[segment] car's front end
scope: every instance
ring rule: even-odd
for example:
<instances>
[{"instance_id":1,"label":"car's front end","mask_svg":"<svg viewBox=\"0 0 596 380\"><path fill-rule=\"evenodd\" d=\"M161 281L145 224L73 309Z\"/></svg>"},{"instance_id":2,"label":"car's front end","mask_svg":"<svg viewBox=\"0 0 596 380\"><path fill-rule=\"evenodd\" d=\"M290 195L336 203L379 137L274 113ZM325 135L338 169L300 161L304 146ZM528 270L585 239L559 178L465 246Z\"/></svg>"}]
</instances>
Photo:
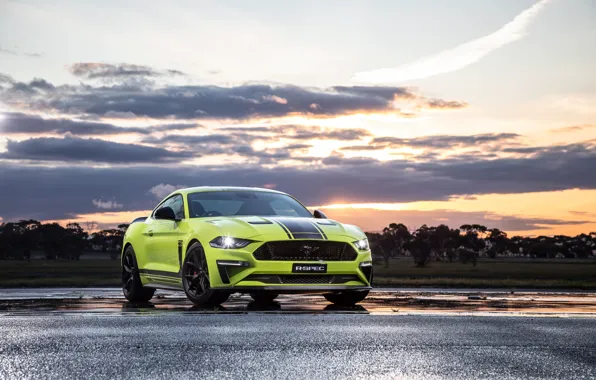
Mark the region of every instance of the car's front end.
<instances>
[{"instance_id":1,"label":"car's front end","mask_svg":"<svg viewBox=\"0 0 596 380\"><path fill-rule=\"evenodd\" d=\"M358 228L327 219L293 218L272 218L253 217L249 218L236 218L231 224L229 219L205 221L212 224L223 223L227 228L221 228L222 234L211 239L205 250L210 272L211 288L236 292L273 291L279 293L358 291L370 290L372 281L372 269L371 254L366 237ZM229 228L232 225L250 225L252 228Z\"/></svg>"}]
</instances>

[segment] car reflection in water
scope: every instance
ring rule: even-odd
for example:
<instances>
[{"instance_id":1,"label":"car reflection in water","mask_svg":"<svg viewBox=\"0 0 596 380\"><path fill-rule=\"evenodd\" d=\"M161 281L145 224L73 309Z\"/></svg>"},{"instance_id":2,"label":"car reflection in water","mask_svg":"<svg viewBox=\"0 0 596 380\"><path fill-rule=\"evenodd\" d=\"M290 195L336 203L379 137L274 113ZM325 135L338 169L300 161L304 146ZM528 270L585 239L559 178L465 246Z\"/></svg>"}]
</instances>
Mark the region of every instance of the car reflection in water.
<instances>
[{"instance_id":1,"label":"car reflection in water","mask_svg":"<svg viewBox=\"0 0 596 380\"><path fill-rule=\"evenodd\" d=\"M370 312L361 305L347 306L341 306L330 304L315 304L305 303L283 302L274 301L267 303L258 302L254 301L246 302L246 300L234 300L218 306L195 306L188 303L177 300L156 300L160 302L134 303L122 302L121 307L121 312L145 313L168 312L176 311L181 312L187 312L211 314L212 313L239 313L254 312L277 313L352 313L367 314Z\"/></svg>"}]
</instances>

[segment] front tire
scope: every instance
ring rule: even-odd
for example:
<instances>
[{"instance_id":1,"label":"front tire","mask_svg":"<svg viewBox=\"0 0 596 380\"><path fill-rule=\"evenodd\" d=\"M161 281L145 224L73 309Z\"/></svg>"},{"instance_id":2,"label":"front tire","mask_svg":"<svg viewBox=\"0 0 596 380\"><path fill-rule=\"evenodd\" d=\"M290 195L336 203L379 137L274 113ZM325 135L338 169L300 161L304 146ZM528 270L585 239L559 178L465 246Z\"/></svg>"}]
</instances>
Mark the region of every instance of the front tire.
<instances>
[{"instance_id":1,"label":"front tire","mask_svg":"<svg viewBox=\"0 0 596 380\"><path fill-rule=\"evenodd\" d=\"M148 288L143 286L140 277L135 253L133 247L129 245L124 252L122 260L122 270L121 274L123 294L128 301L135 302L147 302L152 298L155 292L155 289Z\"/></svg>"},{"instance_id":2,"label":"front tire","mask_svg":"<svg viewBox=\"0 0 596 380\"><path fill-rule=\"evenodd\" d=\"M188 250L182 270L182 281L184 290L187 297L192 303L198 306L211 306L218 305L226 301L230 294L226 292L219 291L211 289L211 284L207 262L204 251L200 243L194 242Z\"/></svg>"},{"instance_id":3,"label":"front tire","mask_svg":"<svg viewBox=\"0 0 596 380\"><path fill-rule=\"evenodd\" d=\"M330 302L336 305L343 306L352 306L357 303L363 301L367 296L370 291L366 290L364 291L345 291L333 293L324 294L324 297Z\"/></svg>"}]
</instances>

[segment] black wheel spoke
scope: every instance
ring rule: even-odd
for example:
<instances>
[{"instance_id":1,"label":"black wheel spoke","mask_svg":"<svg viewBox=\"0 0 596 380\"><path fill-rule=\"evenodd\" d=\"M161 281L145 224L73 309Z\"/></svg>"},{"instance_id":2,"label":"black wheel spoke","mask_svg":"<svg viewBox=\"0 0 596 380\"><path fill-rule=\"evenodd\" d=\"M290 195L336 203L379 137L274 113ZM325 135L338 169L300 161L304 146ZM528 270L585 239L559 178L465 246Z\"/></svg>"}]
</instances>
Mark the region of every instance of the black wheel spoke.
<instances>
[{"instance_id":1,"label":"black wheel spoke","mask_svg":"<svg viewBox=\"0 0 596 380\"><path fill-rule=\"evenodd\" d=\"M186 260L185 271L184 269L183 278L187 291L191 296L196 297L200 296L208 290L210 285L210 281L208 273L207 263L200 253L195 251L190 253Z\"/></svg>"},{"instance_id":2,"label":"black wheel spoke","mask_svg":"<svg viewBox=\"0 0 596 380\"><path fill-rule=\"evenodd\" d=\"M133 279L131 275L126 281L125 284L125 288L128 290L130 290L130 286L132 285L132 281Z\"/></svg>"},{"instance_id":3,"label":"black wheel spoke","mask_svg":"<svg viewBox=\"0 0 596 380\"><path fill-rule=\"evenodd\" d=\"M190 284L194 287L193 288L198 290L198 288L200 285L200 276L194 276Z\"/></svg>"},{"instance_id":4,"label":"black wheel spoke","mask_svg":"<svg viewBox=\"0 0 596 380\"><path fill-rule=\"evenodd\" d=\"M202 268L201 262L199 260L196 256L198 255L194 254L193 255L193 263L195 267L195 268L200 269Z\"/></svg>"},{"instance_id":5,"label":"black wheel spoke","mask_svg":"<svg viewBox=\"0 0 596 380\"><path fill-rule=\"evenodd\" d=\"M205 276L200 276L199 279L199 281L202 292L205 292L207 289L206 281L205 280Z\"/></svg>"}]
</instances>

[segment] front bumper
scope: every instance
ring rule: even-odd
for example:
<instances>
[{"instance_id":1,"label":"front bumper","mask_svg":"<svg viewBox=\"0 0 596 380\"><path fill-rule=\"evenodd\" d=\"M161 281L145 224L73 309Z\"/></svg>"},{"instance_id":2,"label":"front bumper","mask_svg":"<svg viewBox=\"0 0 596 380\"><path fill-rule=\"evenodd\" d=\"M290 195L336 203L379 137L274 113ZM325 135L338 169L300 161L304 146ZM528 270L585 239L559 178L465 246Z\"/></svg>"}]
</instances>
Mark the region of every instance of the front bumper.
<instances>
[{"instance_id":1,"label":"front bumper","mask_svg":"<svg viewBox=\"0 0 596 380\"><path fill-rule=\"evenodd\" d=\"M314 285L286 286L272 286L266 285L264 286L232 286L212 287L212 289L223 290L229 291L233 293L237 292L240 293L247 293L255 291L271 291L283 293L299 294L302 293L327 293L335 291L347 291L345 290L361 291L372 290L370 286L340 285L318 286Z\"/></svg>"},{"instance_id":2,"label":"front bumper","mask_svg":"<svg viewBox=\"0 0 596 380\"><path fill-rule=\"evenodd\" d=\"M247 292L259 290L275 291L283 293L320 292L351 290L370 290L372 283L372 268L370 251L360 252L354 261L314 261L302 260L288 261L256 260L252 254L254 247L244 250L236 250L210 249L207 253L207 258L211 275L211 285L212 289L228 290L234 292ZM307 264L326 264L328 270L324 273L292 273L294 263Z\"/></svg>"}]
</instances>

